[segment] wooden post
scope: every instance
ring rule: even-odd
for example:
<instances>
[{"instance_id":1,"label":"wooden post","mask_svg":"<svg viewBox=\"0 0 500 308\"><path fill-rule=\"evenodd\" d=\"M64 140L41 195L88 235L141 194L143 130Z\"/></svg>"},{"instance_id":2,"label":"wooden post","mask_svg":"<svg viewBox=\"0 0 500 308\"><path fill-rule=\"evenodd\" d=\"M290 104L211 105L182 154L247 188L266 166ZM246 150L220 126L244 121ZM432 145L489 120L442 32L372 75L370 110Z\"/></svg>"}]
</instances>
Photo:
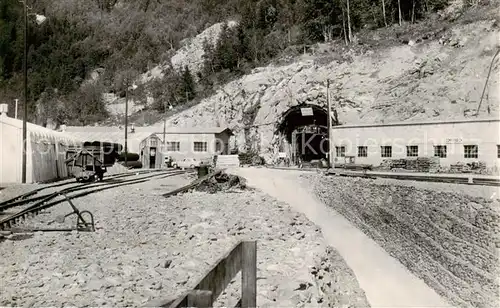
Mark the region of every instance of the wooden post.
<instances>
[{"instance_id":1,"label":"wooden post","mask_svg":"<svg viewBox=\"0 0 500 308\"><path fill-rule=\"evenodd\" d=\"M187 306L190 307L197 307L201 308L212 307L212 293L211 291L203 290L193 290L188 294L187 301Z\"/></svg>"},{"instance_id":2,"label":"wooden post","mask_svg":"<svg viewBox=\"0 0 500 308\"><path fill-rule=\"evenodd\" d=\"M246 241L242 243L242 257L241 261L242 281L242 294L241 307L243 308L256 307L256 291L257 287L256 283L257 261L257 250L256 241Z\"/></svg>"},{"instance_id":3,"label":"wooden post","mask_svg":"<svg viewBox=\"0 0 500 308\"><path fill-rule=\"evenodd\" d=\"M333 152L332 131L331 104L329 88L330 84L330 80L328 78L327 81L326 91L327 101L327 116L328 142L328 166L329 168L333 168L334 164L333 159Z\"/></svg>"}]
</instances>

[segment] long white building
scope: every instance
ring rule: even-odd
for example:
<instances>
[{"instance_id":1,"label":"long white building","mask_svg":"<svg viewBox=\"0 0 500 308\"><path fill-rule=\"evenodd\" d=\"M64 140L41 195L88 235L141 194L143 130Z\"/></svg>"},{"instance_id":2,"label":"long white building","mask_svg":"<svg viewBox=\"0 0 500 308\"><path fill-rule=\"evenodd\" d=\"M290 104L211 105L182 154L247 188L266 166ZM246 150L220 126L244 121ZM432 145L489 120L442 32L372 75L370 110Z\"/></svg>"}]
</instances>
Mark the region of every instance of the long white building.
<instances>
[{"instance_id":1,"label":"long white building","mask_svg":"<svg viewBox=\"0 0 500 308\"><path fill-rule=\"evenodd\" d=\"M26 183L51 181L68 177L68 171L64 161L65 161L66 150L68 146L82 144L79 139L60 132L36 125L31 123L27 123L27 146ZM22 130L23 124L22 120L11 118L7 116L6 104L0 108L0 183L22 183L22 160L23 140Z\"/></svg>"},{"instance_id":2,"label":"long white building","mask_svg":"<svg viewBox=\"0 0 500 308\"><path fill-rule=\"evenodd\" d=\"M331 152L336 161L342 161L345 156L354 156L355 163L378 165L385 159L393 159L413 157L439 157L440 165L445 167L458 163L484 162L488 168L500 168L500 119L475 119L471 120L445 121L408 122L383 124L347 125L340 125L332 128L332 147Z\"/></svg>"}]
</instances>

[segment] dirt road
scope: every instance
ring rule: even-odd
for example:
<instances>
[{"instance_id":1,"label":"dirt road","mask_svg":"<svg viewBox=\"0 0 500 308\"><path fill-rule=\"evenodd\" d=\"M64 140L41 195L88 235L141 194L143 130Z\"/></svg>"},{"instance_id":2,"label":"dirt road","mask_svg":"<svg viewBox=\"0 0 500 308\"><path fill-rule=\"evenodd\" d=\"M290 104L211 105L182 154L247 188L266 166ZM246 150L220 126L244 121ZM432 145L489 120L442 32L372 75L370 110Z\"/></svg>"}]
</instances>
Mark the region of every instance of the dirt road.
<instances>
[{"instance_id":1,"label":"dirt road","mask_svg":"<svg viewBox=\"0 0 500 308\"><path fill-rule=\"evenodd\" d=\"M319 201L304 185L300 185L299 175L302 171L289 171L260 168L239 168L227 171L247 178L248 186L259 189L276 198L287 203L296 211L304 213L311 221L320 226L327 242L337 250L354 272L372 307L453 307L421 280L408 271L400 262L389 255L377 244L343 217Z\"/></svg>"}]
</instances>

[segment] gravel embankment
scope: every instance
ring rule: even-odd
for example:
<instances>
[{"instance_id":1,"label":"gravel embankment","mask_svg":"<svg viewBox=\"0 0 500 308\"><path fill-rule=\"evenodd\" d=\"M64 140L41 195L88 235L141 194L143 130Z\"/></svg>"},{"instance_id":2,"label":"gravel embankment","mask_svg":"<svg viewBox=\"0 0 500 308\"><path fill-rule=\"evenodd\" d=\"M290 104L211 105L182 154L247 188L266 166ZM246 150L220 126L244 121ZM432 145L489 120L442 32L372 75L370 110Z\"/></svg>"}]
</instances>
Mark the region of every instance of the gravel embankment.
<instances>
[{"instance_id":1,"label":"gravel embankment","mask_svg":"<svg viewBox=\"0 0 500 308\"><path fill-rule=\"evenodd\" d=\"M429 285L455 305L462 307L498 307L498 278L500 274L498 248L500 248L500 201L497 188L450 184L403 181L383 179L372 180L359 178L329 177L321 175L303 175L303 181L310 184L321 200L343 215L367 234Z\"/></svg>"},{"instance_id":2,"label":"gravel embankment","mask_svg":"<svg viewBox=\"0 0 500 308\"><path fill-rule=\"evenodd\" d=\"M258 240L258 307L294 307L308 306L325 307L368 307L369 305L352 272L335 251L325 245L319 230L302 215L294 213L285 205L258 191L237 190L214 194L195 192L163 199L161 194L187 183L190 179L185 176L159 180L116 189L74 200L79 210L92 210L96 220L96 232L37 233L33 236L19 240L11 239L0 242L0 274L2 278L0 306L140 306L151 300L162 298L174 298L195 285L217 260L241 239ZM27 226L45 226L59 215L68 213L70 209L67 204L61 204L29 220ZM226 306L236 303L239 281L234 281L221 297L220 304Z\"/></svg>"}]
</instances>

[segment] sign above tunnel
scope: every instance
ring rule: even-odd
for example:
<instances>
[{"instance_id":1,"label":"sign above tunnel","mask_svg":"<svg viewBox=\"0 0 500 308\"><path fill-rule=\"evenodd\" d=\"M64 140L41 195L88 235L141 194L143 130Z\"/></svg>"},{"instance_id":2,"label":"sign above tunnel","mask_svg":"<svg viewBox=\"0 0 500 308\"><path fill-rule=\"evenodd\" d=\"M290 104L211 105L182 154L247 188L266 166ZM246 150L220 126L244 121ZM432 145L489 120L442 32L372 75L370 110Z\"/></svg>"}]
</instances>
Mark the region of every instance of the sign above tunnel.
<instances>
[{"instance_id":1,"label":"sign above tunnel","mask_svg":"<svg viewBox=\"0 0 500 308\"><path fill-rule=\"evenodd\" d=\"M313 109L310 107L306 107L308 108L301 108L301 112L302 116L313 116Z\"/></svg>"}]
</instances>

